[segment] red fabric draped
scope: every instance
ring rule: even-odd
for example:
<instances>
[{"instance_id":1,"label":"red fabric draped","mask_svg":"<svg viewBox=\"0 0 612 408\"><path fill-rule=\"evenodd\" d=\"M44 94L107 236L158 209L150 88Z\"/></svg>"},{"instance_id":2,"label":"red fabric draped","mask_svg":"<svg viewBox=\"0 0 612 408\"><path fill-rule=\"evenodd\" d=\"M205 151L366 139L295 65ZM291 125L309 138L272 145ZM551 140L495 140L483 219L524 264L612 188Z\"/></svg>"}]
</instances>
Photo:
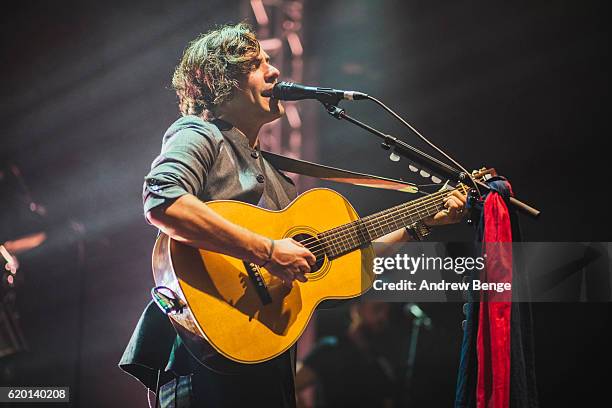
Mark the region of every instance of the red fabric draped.
<instances>
[{"instance_id":1,"label":"red fabric draped","mask_svg":"<svg viewBox=\"0 0 612 408\"><path fill-rule=\"evenodd\" d=\"M477 408L509 408L510 386L510 347L511 291L498 292L492 291L482 291L479 312L479 324L477 338L478 377L477 382ZM491 192L487 197L484 204L484 224L483 251L486 257L484 270L481 278L483 282L499 283L512 282L512 244L512 235L510 217L507 207L501 195L496 192Z\"/></svg>"}]
</instances>

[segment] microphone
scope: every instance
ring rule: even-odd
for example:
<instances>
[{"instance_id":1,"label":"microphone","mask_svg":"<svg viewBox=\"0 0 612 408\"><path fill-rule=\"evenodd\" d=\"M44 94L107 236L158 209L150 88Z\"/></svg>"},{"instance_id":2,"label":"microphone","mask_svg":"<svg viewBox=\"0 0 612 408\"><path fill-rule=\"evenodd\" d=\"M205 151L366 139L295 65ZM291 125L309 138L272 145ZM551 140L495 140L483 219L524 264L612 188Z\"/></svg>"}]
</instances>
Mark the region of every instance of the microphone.
<instances>
[{"instance_id":1,"label":"microphone","mask_svg":"<svg viewBox=\"0 0 612 408\"><path fill-rule=\"evenodd\" d=\"M426 329L431 329L433 325L430 317L415 303L408 303L404 305L403 310L404 314L412 316L418 325L423 325Z\"/></svg>"},{"instance_id":2,"label":"microphone","mask_svg":"<svg viewBox=\"0 0 612 408\"><path fill-rule=\"evenodd\" d=\"M354 100L367 99L368 95L360 92L339 90L330 88L307 86L290 82L277 82L271 90L263 91L262 96L270 96L278 100L291 101L307 99L315 99L324 102L329 102L338 99Z\"/></svg>"}]
</instances>

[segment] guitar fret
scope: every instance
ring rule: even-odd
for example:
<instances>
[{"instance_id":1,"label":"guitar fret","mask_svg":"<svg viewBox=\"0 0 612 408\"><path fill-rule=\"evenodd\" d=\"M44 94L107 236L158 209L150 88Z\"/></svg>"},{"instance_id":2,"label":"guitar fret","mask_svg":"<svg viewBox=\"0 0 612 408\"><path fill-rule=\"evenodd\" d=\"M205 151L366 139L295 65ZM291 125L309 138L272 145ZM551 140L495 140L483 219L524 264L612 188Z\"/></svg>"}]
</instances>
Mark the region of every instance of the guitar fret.
<instances>
[{"instance_id":1,"label":"guitar fret","mask_svg":"<svg viewBox=\"0 0 612 408\"><path fill-rule=\"evenodd\" d=\"M422 198L393 207L337 227L320 234L320 239L325 240L325 252L329 258L334 258L349 252L373 241L378 238L435 214L442 209L442 204L448 191L441 191Z\"/></svg>"}]
</instances>

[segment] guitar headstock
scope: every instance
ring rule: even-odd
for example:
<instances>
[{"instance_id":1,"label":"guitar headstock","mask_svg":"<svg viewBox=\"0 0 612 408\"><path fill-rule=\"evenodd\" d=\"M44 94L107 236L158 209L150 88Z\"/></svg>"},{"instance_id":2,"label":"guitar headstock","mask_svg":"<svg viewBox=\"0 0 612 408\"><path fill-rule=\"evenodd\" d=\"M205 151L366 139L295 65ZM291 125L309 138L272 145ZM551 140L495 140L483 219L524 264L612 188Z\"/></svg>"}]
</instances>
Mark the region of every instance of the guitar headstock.
<instances>
[{"instance_id":1,"label":"guitar headstock","mask_svg":"<svg viewBox=\"0 0 612 408\"><path fill-rule=\"evenodd\" d=\"M483 181L483 182L497 176L497 172L496 172L495 168L488 168L482 167L481 169L472 171L471 175L474 180ZM457 186L458 190L459 188L463 194L467 194L470 189L470 187L463 183L459 183Z\"/></svg>"},{"instance_id":2,"label":"guitar headstock","mask_svg":"<svg viewBox=\"0 0 612 408\"><path fill-rule=\"evenodd\" d=\"M482 167L481 169L472 171L472 176L474 179L478 179L482 181L486 181L492 178L497 176L497 172L496 172L495 168L488 168Z\"/></svg>"}]
</instances>

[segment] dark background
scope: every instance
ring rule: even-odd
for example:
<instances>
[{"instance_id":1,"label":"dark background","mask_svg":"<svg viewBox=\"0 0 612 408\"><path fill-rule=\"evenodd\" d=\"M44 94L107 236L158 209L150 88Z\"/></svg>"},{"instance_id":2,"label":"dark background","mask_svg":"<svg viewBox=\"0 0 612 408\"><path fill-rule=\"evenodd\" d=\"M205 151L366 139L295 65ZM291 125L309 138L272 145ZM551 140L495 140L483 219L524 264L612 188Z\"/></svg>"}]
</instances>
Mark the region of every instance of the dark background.
<instances>
[{"instance_id":1,"label":"dark background","mask_svg":"<svg viewBox=\"0 0 612 408\"><path fill-rule=\"evenodd\" d=\"M76 406L146 406L144 388L115 366L147 299L152 282L149 257L156 232L142 218L140 190L143 177L160 146L161 134L178 116L175 98L169 88L170 76L187 42L214 24L239 21L240 1L176 1L16 2L2 12L1 43L0 160L18 165L35 200L46 206L48 215L41 223L51 237L45 245L23 256L18 297L24 329L32 352L0 361L2 384L71 385ZM525 2L457 1L356 1L307 1L304 18L305 82L367 92L382 99L468 168L494 166L511 180L518 197L542 210L543 216L537 222L522 216L525 241L608 241L607 155L603 143L608 131L603 97L608 88L608 40L603 3L552 1ZM538 384L542 406L586 406L604 396L607 376L597 373L609 356L609 305L603 304L534 304ZM413 398L416 406L449 406L453 398L462 316L459 304L423 304L437 328L421 337ZM330 118L310 100L302 108L316 111L311 127L319 148L319 162L396 177L411 177L405 161L390 163L376 140L360 130ZM350 198L359 212L365 215L403 201L405 195L341 186L333 186ZM350 113L422 148L417 140L370 103L344 104ZM470 240L474 232L464 225L441 228L432 234L434 240ZM344 310L320 313L321 332L339 330ZM14 224L16 214L2 213L3 227Z\"/></svg>"}]
</instances>

